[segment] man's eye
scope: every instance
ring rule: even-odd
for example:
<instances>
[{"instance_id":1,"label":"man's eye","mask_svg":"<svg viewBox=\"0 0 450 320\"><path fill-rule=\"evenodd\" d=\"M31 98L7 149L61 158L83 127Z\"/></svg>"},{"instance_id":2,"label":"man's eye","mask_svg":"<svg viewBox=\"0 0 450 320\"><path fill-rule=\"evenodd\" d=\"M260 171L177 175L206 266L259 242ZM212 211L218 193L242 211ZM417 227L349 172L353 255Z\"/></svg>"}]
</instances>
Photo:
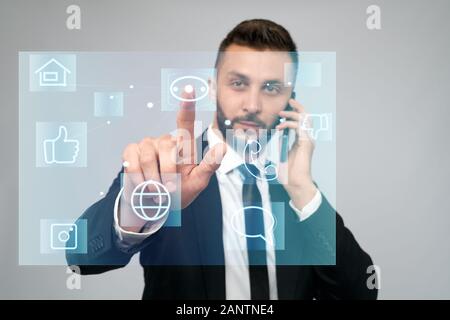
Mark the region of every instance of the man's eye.
<instances>
[{"instance_id":1,"label":"man's eye","mask_svg":"<svg viewBox=\"0 0 450 320\"><path fill-rule=\"evenodd\" d=\"M277 94L282 90L279 87L279 86L268 83L264 85L264 90L269 93L272 94Z\"/></svg>"},{"instance_id":2,"label":"man's eye","mask_svg":"<svg viewBox=\"0 0 450 320\"><path fill-rule=\"evenodd\" d=\"M232 82L232 86L238 88L242 87L244 85L243 81L239 80L236 80Z\"/></svg>"}]
</instances>

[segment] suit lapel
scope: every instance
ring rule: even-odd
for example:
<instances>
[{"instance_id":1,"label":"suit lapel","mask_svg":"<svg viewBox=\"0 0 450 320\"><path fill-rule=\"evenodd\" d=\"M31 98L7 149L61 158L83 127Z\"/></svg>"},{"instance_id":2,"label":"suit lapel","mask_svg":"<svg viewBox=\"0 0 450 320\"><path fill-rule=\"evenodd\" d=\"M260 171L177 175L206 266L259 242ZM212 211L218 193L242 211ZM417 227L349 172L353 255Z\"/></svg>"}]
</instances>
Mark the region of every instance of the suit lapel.
<instances>
[{"instance_id":1,"label":"suit lapel","mask_svg":"<svg viewBox=\"0 0 450 320\"><path fill-rule=\"evenodd\" d=\"M207 298L220 300L226 298L225 287L225 277L224 254L223 240L222 219L222 208L219 188L217 179L215 173L211 178L207 188L201 193L193 203L193 214L195 217L197 232L196 232L199 244L203 275L204 276ZM206 139L201 139L204 140L196 145L202 145L202 150L205 150L207 143ZM206 134L205 130L202 136Z\"/></svg>"}]
</instances>

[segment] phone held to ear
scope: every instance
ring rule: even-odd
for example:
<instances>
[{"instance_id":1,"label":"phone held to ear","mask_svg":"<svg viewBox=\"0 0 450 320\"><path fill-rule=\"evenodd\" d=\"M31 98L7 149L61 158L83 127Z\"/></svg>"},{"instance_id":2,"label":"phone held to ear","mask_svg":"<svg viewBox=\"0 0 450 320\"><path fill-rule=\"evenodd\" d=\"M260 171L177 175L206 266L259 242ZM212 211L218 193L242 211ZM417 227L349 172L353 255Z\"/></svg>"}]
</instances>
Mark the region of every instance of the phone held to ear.
<instances>
[{"instance_id":1,"label":"phone held to ear","mask_svg":"<svg viewBox=\"0 0 450 320\"><path fill-rule=\"evenodd\" d=\"M280 161L281 163L286 162L288 158L289 138L289 128L285 128L282 135ZM288 103L285 108L284 110L287 111L292 111L293 109L289 103ZM291 95L291 99L295 99L296 95L294 91L293 91ZM280 123L282 122L282 118L284 122L286 119L280 117L279 122Z\"/></svg>"}]
</instances>

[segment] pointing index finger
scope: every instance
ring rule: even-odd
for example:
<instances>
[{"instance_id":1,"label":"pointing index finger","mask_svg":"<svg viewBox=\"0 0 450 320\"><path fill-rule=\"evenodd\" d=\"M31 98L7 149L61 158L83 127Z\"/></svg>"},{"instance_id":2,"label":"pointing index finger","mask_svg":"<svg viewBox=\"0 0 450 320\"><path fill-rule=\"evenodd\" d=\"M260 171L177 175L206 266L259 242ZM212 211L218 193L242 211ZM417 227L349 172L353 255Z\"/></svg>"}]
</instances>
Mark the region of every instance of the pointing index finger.
<instances>
[{"instance_id":1,"label":"pointing index finger","mask_svg":"<svg viewBox=\"0 0 450 320\"><path fill-rule=\"evenodd\" d=\"M184 89L182 95L181 93L182 100L180 104L180 109L177 114L177 140L181 145L181 155L183 159L183 163L191 164L195 163L195 144L194 133L195 111L195 91L191 86L190 90Z\"/></svg>"},{"instance_id":2,"label":"pointing index finger","mask_svg":"<svg viewBox=\"0 0 450 320\"><path fill-rule=\"evenodd\" d=\"M177 114L177 129L183 129L188 131L192 140L194 136L195 109L195 101L191 101L195 99L195 92L192 88L192 92L187 92L184 90L181 96L182 96L183 101L180 102L180 108Z\"/></svg>"}]
</instances>

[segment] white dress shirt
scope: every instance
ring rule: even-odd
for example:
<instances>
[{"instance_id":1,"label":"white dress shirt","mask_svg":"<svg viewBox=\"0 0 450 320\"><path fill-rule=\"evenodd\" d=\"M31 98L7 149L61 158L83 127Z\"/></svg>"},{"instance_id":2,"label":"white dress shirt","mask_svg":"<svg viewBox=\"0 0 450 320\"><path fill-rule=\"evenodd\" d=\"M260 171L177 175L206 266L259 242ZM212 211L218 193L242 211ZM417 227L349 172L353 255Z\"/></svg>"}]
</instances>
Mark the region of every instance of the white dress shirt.
<instances>
[{"instance_id":1,"label":"white dress shirt","mask_svg":"<svg viewBox=\"0 0 450 320\"><path fill-rule=\"evenodd\" d=\"M242 198L243 178L237 168L244 163L244 158L229 146L220 166L216 172L221 199L222 209L223 237L226 287L226 299L247 300L251 298L247 246L247 240L245 236L245 218L243 212L243 202ZM265 235L267 239L267 263L270 295L270 299L274 300L278 299L275 255L274 242L270 218L264 213ZM119 226L117 211L121 194L117 197L114 211L115 229L120 241L119 245L125 248L139 243L160 229L165 220L142 233L135 233L124 230ZM292 200L288 203L299 216L300 222L306 219L318 209L322 201L322 195L318 190L312 200L301 210L294 207ZM262 207L265 212L272 213L268 182L263 179L257 179L257 186L262 196ZM209 126L207 133L208 144L211 149L216 144L223 141ZM254 163L260 170L264 169L259 164L266 161L258 161ZM260 157L267 157L263 152ZM270 160L276 165L275 160ZM239 214L238 218L233 216ZM234 218L233 226L231 222ZM272 140L277 139L273 136Z\"/></svg>"}]
</instances>

